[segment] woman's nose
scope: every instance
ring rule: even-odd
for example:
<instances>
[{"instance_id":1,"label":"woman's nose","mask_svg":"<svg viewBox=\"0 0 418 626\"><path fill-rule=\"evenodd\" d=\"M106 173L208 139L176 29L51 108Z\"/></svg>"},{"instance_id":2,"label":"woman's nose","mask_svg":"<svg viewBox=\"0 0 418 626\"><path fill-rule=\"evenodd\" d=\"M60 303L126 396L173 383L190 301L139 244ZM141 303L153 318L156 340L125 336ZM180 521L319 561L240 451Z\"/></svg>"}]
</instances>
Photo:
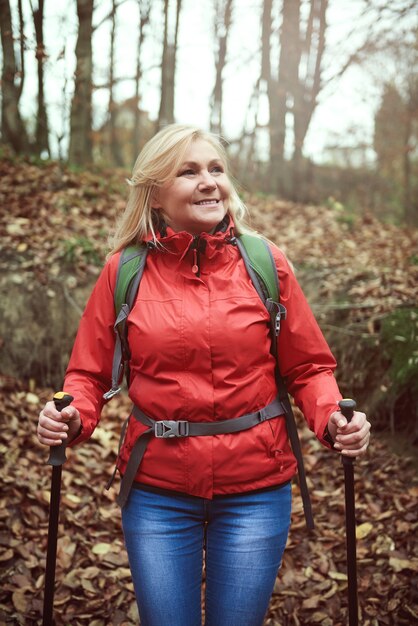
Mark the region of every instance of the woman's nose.
<instances>
[{"instance_id":1,"label":"woman's nose","mask_svg":"<svg viewBox=\"0 0 418 626\"><path fill-rule=\"evenodd\" d=\"M207 189L207 188L212 189L216 188L217 184L216 181L212 175L208 170L202 170L200 174L199 187Z\"/></svg>"}]
</instances>

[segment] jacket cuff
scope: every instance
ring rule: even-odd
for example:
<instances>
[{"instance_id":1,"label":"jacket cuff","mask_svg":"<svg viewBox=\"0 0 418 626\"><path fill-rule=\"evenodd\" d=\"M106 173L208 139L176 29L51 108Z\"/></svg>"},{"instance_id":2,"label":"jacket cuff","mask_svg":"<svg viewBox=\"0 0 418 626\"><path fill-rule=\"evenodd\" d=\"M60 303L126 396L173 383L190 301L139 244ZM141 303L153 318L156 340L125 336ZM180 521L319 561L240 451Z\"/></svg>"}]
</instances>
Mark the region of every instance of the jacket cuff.
<instances>
[{"instance_id":1,"label":"jacket cuff","mask_svg":"<svg viewBox=\"0 0 418 626\"><path fill-rule=\"evenodd\" d=\"M335 443L328 429L328 424L327 424L324 431L322 438L324 442L329 445L332 449L334 449L334 445Z\"/></svg>"},{"instance_id":2,"label":"jacket cuff","mask_svg":"<svg viewBox=\"0 0 418 626\"><path fill-rule=\"evenodd\" d=\"M85 439L86 438L82 436L83 432L83 426L84 425L80 424L80 427L74 438L69 442L68 447L70 448L76 445Z\"/></svg>"}]
</instances>

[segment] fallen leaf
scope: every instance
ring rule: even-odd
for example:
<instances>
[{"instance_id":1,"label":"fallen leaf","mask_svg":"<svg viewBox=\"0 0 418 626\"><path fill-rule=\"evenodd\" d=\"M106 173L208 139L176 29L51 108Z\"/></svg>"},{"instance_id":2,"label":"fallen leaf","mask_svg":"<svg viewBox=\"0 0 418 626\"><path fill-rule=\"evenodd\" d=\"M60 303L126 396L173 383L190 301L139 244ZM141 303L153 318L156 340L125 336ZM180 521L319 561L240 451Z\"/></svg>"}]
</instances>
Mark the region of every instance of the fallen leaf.
<instances>
[{"instance_id":1,"label":"fallen leaf","mask_svg":"<svg viewBox=\"0 0 418 626\"><path fill-rule=\"evenodd\" d=\"M346 581L347 579L347 575L343 573L335 571L330 571L328 574L330 578L334 579L335 580Z\"/></svg>"},{"instance_id":2,"label":"fallen leaf","mask_svg":"<svg viewBox=\"0 0 418 626\"><path fill-rule=\"evenodd\" d=\"M408 560L410 559L402 559L394 557L390 557L389 562L390 566L396 571L394 572L400 572L404 570L409 570L418 572L418 559Z\"/></svg>"},{"instance_id":3,"label":"fallen leaf","mask_svg":"<svg viewBox=\"0 0 418 626\"><path fill-rule=\"evenodd\" d=\"M27 403L39 406L40 402L40 400L38 396L34 393L32 393L30 392L26 394L26 398L25 398Z\"/></svg>"},{"instance_id":4,"label":"fallen leaf","mask_svg":"<svg viewBox=\"0 0 418 626\"><path fill-rule=\"evenodd\" d=\"M13 558L14 552L12 549L9 549L3 552L0 552L0 562L8 561L9 560Z\"/></svg>"},{"instance_id":5,"label":"fallen leaf","mask_svg":"<svg viewBox=\"0 0 418 626\"><path fill-rule=\"evenodd\" d=\"M14 592L13 591L12 597L13 605L20 615L24 615L26 613L27 607L27 599L24 592L19 590Z\"/></svg>"},{"instance_id":6,"label":"fallen leaf","mask_svg":"<svg viewBox=\"0 0 418 626\"><path fill-rule=\"evenodd\" d=\"M373 525L371 523L367 522L356 527L356 538L358 539L362 539L366 537L373 529Z\"/></svg>"},{"instance_id":7,"label":"fallen leaf","mask_svg":"<svg viewBox=\"0 0 418 626\"><path fill-rule=\"evenodd\" d=\"M104 543L99 543L94 546L93 546L92 550L93 554L100 555L105 555L112 551L112 544L106 543L102 542Z\"/></svg>"},{"instance_id":8,"label":"fallen leaf","mask_svg":"<svg viewBox=\"0 0 418 626\"><path fill-rule=\"evenodd\" d=\"M302 604L303 608L308 609L310 609L317 608L322 598L320 595L315 595L311 597L304 600L303 600Z\"/></svg>"},{"instance_id":9,"label":"fallen leaf","mask_svg":"<svg viewBox=\"0 0 418 626\"><path fill-rule=\"evenodd\" d=\"M311 618L313 623L319 623L328 618L328 616L326 613L322 612L314 612Z\"/></svg>"}]
</instances>

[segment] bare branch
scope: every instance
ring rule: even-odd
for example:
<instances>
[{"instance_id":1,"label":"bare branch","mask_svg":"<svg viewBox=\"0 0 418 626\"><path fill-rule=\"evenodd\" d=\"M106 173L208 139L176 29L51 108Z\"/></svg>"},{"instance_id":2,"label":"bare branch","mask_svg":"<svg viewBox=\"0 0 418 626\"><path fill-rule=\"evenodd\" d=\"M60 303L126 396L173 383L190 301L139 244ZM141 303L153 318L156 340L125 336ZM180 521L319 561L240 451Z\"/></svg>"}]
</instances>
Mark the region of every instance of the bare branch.
<instances>
[{"instance_id":1,"label":"bare branch","mask_svg":"<svg viewBox=\"0 0 418 626\"><path fill-rule=\"evenodd\" d=\"M98 23L93 26L93 33L97 30L105 23L110 19L112 18L119 8L121 6L125 3L129 1L130 0L119 0L119 2L114 4L114 5L107 15L102 18Z\"/></svg>"}]
</instances>

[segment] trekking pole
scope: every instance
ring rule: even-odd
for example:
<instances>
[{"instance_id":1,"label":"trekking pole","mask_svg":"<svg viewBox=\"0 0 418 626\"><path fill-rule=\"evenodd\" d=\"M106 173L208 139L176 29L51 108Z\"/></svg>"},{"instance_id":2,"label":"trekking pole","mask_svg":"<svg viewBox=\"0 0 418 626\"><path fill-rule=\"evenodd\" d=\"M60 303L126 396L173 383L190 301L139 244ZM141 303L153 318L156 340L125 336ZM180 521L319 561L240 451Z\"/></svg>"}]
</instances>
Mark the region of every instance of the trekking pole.
<instances>
[{"instance_id":1,"label":"trekking pole","mask_svg":"<svg viewBox=\"0 0 418 626\"><path fill-rule=\"evenodd\" d=\"M53 605L55 581L55 574L59 513L62 465L66 462L65 447L66 449L66 441L64 441L58 446L50 446L50 454L47 464L52 465L51 493L50 500L47 553L44 592L43 619L42 626L53 626ZM69 405L74 398L70 395L64 392L57 392L53 398L57 411L62 411L62 409Z\"/></svg>"},{"instance_id":2,"label":"trekking pole","mask_svg":"<svg viewBox=\"0 0 418 626\"><path fill-rule=\"evenodd\" d=\"M353 458L342 455L342 462L344 470L345 496L346 534L347 558L348 596L349 626L358 626L358 608L357 585L356 548L356 530L355 507L354 476L354 460ZM349 399L344 399L339 402L340 410L349 423L352 418L356 405L355 400Z\"/></svg>"}]
</instances>

